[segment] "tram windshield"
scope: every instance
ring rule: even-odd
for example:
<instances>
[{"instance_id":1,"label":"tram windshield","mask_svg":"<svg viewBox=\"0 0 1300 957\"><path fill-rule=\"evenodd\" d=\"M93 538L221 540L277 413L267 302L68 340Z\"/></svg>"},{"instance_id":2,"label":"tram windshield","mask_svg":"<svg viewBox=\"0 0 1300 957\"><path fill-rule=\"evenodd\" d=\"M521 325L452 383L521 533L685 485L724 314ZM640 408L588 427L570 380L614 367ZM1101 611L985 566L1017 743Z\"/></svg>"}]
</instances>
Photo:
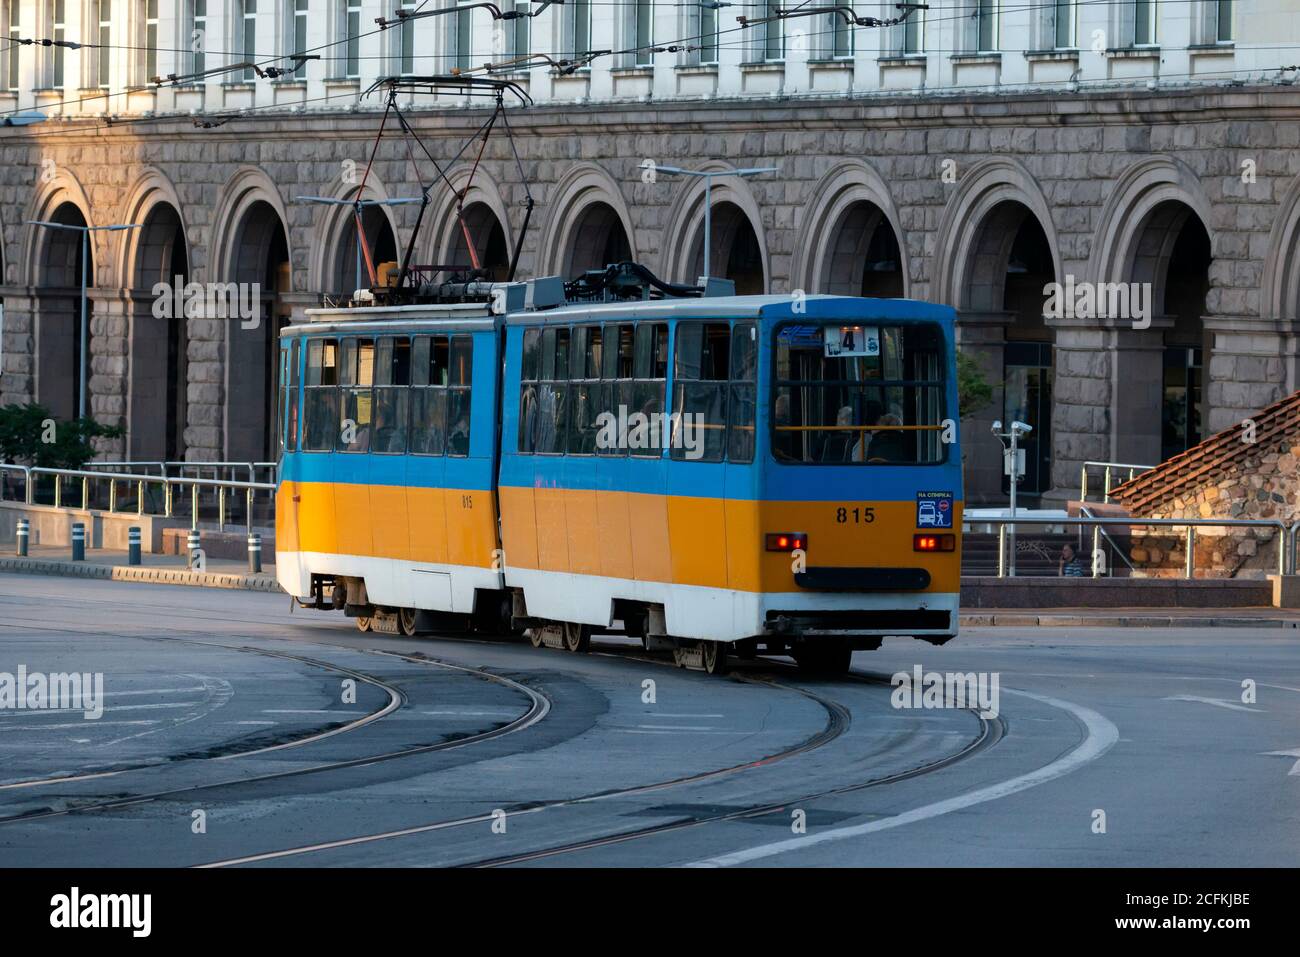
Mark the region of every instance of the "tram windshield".
<instances>
[{"instance_id":1,"label":"tram windshield","mask_svg":"<svg viewBox=\"0 0 1300 957\"><path fill-rule=\"evenodd\" d=\"M772 426L773 456L780 461L813 464L930 464L943 462L944 378L944 343L938 327L932 324L871 325L865 324L788 324L777 329Z\"/></svg>"}]
</instances>

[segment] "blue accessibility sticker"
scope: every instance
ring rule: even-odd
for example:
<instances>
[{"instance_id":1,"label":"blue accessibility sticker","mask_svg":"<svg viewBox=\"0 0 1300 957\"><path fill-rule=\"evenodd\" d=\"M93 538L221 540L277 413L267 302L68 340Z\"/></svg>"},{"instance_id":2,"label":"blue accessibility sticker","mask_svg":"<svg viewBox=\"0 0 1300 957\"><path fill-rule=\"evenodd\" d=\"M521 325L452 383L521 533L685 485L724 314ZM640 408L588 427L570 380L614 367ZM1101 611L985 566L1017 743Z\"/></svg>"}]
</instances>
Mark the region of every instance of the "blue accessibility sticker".
<instances>
[{"instance_id":1,"label":"blue accessibility sticker","mask_svg":"<svg viewBox=\"0 0 1300 957\"><path fill-rule=\"evenodd\" d=\"M917 493L916 528L953 528L954 497L952 492L934 492L925 491Z\"/></svg>"}]
</instances>

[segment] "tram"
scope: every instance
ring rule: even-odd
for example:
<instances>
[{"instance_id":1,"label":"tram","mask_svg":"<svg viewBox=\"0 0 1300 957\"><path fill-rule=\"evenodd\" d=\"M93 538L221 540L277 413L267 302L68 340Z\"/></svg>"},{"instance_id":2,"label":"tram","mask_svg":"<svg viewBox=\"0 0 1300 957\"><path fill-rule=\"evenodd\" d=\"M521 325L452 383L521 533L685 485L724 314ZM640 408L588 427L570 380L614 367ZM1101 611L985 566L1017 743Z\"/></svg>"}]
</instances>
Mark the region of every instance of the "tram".
<instances>
[{"instance_id":1,"label":"tram","mask_svg":"<svg viewBox=\"0 0 1300 957\"><path fill-rule=\"evenodd\" d=\"M282 455L277 496L277 577L302 606L342 611L364 628L409 634L452 627L525 630L534 644L586 651L593 633L628 634L711 673L722 672L733 655L788 654L807 670L843 671L854 649L877 649L885 636L910 636L940 645L957 634L962 485L952 308L917 301L828 296L735 296L723 280L685 288L662 283L635 264L621 264L568 283L554 277L520 283L466 283L451 300L316 310L280 334Z\"/></svg>"}]
</instances>

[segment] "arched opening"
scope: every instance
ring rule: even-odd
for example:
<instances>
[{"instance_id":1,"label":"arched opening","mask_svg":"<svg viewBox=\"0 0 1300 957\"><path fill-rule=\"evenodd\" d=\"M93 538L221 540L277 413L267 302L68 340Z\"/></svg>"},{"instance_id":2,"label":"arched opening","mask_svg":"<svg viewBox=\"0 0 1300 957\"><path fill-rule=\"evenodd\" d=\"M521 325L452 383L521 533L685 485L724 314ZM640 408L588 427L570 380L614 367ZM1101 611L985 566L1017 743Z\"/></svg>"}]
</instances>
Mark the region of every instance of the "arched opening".
<instances>
[{"instance_id":1,"label":"arched opening","mask_svg":"<svg viewBox=\"0 0 1300 957\"><path fill-rule=\"evenodd\" d=\"M607 265L631 259L631 245L621 219L615 209L607 203L598 201L589 204L582 212L570 231L569 249L564 260L563 276L574 278L588 271L604 269Z\"/></svg>"},{"instance_id":2,"label":"arched opening","mask_svg":"<svg viewBox=\"0 0 1300 957\"><path fill-rule=\"evenodd\" d=\"M90 356L93 352L93 302L88 299L87 346L84 358L81 347L81 287L84 265L87 288L95 286L93 245L86 244L90 254L83 265L83 234L80 229L32 227L39 231L40 252L38 257L36 399L58 419L75 419L79 413L79 398L83 380L89 376ZM71 202L63 202L48 218L50 222L76 227L85 227L87 223L79 208ZM87 387L86 414L90 415L90 395Z\"/></svg>"},{"instance_id":3,"label":"arched opening","mask_svg":"<svg viewBox=\"0 0 1300 957\"><path fill-rule=\"evenodd\" d=\"M1020 443L1025 452L1025 472L1018 485L1018 494L1036 498L1051 488L1053 365L1053 333L1044 320L1045 286L1056 281L1049 241L1040 221L1026 205L1014 200L1004 200L991 208L978 227L966 266L962 299L969 310L1002 314L1005 320L1002 362L1002 422L1022 421L1033 429ZM1010 493L1010 477L1002 477L1002 494Z\"/></svg>"},{"instance_id":4,"label":"arched opening","mask_svg":"<svg viewBox=\"0 0 1300 957\"><path fill-rule=\"evenodd\" d=\"M226 432L226 456L233 461L268 461L274 457L274 402L277 386L275 361L279 328L288 323L292 310L283 297L291 290L291 269L285 228L275 209L265 201L255 201L246 208L235 227L230 260L230 280L238 284L239 302L256 304L256 317L236 316L228 319L228 349Z\"/></svg>"},{"instance_id":5,"label":"arched opening","mask_svg":"<svg viewBox=\"0 0 1300 957\"><path fill-rule=\"evenodd\" d=\"M131 406L129 446L131 458L184 460L186 449L188 366L188 326L184 292L190 277L187 243L179 212L169 203L158 203L151 209L140 232L135 258L133 285L136 291L135 330L131 346ZM171 302L161 318L155 314L153 289L160 283L172 291ZM177 309L176 289L181 292Z\"/></svg>"},{"instance_id":6,"label":"arched opening","mask_svg":"<svg viewBox=\"0 0 1300 957\"><path fill-rule=\"evenodd\" d=\"M893 228L881 209L872 202L856 202L846 209L832 229L832 240L826 256L819 288L830 294L882 298L898 298L904 295L904 284L899 243Z\"/></svg>"},{"instance_id":7,"label":"arched opening","mask_svg":"<svg viewBox=\"0 0 1300 957\"><path fill-rule=\"evenodd\" d=\"M357 238L356 214L349 208L342 225L343 233L330 275L328 295L339 301L350 299L355 290L370 287L370 282L363 252ZM396 241L389 219L380 207L368 206L362 209L361 218L369 251L377 272L382 263L398 262Z\"/></svg>"},{"instance_id":8,"label":"arched opening","mask_svg":"<svg viewBox=\"0 0 1300 957\"><path fill-rule=\"evenodd\" d=\"M1148 301L1153 315L1173 321L1164 329L1161 393L1161 456L1164 460L1199 443L1204 436L1205 416L1204 385L1214 338L1204 325L1210 283L1209 272L1212 257L1210 236L1198 215L1186 204L1173 200L1158 204L1146 217L1135 243L1131 282L1150 285Z\"/></svg>"},{"instance_id":9,"label":"arched opening","mask_svg":"<svg viewBox=\"0 0 1300 957\"><path fill-rule=\"evenodd\" d=\"M736 203L721 201L712 206L709 270L713 276L733 280L738 295L753 295L766 293L766 278L763 265L762 251L754 228L745 212ZM691 279L704 275L704 230L702 221L693 243L693 254L688 261L694 263Z\"/></svg>"},{"instance_id":10,"label":"arched opening","mask_svg":"<svg viewBox=\"0 0 1300 957\"><path fill-rule=\"evenodd\" d=\"M467 232L472 242L480 267L488 271L493 281L504 281L508 276L511 253L503 226L495 213L486 203L478 202L466 205L462 212L464 224L453 214L450 225L451 232L448 241L449 254L445 264L460 267L470 267L473 263L466 237Z\"/></svg>"}]
</instances>

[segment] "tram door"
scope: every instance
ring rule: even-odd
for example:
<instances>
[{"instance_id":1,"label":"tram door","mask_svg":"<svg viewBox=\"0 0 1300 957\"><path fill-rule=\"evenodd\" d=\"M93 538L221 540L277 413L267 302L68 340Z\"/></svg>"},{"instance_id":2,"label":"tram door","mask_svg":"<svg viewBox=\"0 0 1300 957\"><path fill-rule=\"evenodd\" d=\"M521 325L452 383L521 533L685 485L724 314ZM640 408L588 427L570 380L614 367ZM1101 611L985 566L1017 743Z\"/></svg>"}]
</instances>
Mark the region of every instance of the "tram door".
<instances>
[{"instance_id":1,"label":"tram door","mask_svg":"<svg viewBox=\"0 0 1300 957\"><path fill-rule=\"evenodd\" d=\"M1004 401L1003 422L1008 428L1012 421L1022 421L1032 427L1032 433L1018 441L1025 452L1025 474L1018 487L1018 495L1039 496L1051 486L1051 417L1053 372L1051 343L1010 342L1005 345ZM1003 475L1003 493L1010 494L1010 477Z\"/></svg>"}]
</instances>

